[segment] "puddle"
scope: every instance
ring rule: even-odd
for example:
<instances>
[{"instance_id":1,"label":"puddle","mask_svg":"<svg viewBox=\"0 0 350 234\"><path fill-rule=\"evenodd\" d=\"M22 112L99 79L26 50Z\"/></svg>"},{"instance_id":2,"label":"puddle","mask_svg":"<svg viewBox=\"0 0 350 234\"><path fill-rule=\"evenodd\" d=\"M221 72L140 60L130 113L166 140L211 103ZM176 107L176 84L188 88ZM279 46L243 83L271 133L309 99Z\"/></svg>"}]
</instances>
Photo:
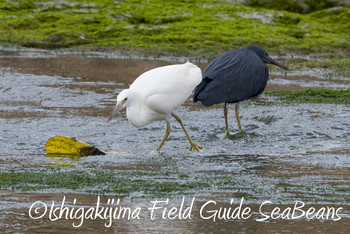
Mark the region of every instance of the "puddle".
<instances>
[{"instance_id":1,"label":"puddle","mask_svg":"<svg viewBox=\"0 0 350 234\"><path fill-rule=\"evenodd\" d=\"M255 211L261 202L268 200L286 206L296 200L304 199L315 206L343 206L345 211L343 220L332 224L341 232L349 223L350 179L350 130L350 105L314 104L286 105L267 105L243 104L240 111L243 133L238 133L233 106L229 106L229 123L232 136L226 138L222 104L207 109L189 100L177 110L193 139L205 148L200 152L188 152L189 144L181 128L176 121L171 120L173 131L163 147L161 156L149 154L158 144L164 133L166 124L162 122L156 122L138 130L129 124L124 111L109 124L106 122L119 92L130 84L140 74L152 68L172 63L168 61L154 61L75 55L46 56L40 51L33 56L23 53L7 51L0 53L0 110L1 114L0 125L1 137L0 168L2 172L59 167L67 171L81 170L85 171L94 170L175 172L187 175L191 178L202 177L215 178L234 178L235 184L230 184L223 181L206 191L191 191L192 195L200 198L195 207L200 207L206 199L213 198L222 203L233 197L246 197ZM329 221L309 220L277 220L260 224L252 220L236 220L232 222L208 222L197 217L192 220L182 220L174 222L159 220L117 221L109 231L165 231L169 226L173 232L204 232L217 230L237 232L252 232L262 228L271 232L291 231L300 232L316 226L320 232L329 232ZM61 221L52 223L47 220L32 220L27 216L28 204L41 199L48 201L62 199L62 193L75 197L86 205L93 205L96 201L96 195L83 194L79 191L52 191L28 193L16 193L2 190L0 208L1 224L9 232L41 231L46 232L53 228L64 231L73 230L71 222ZM45 157L44 145L49 138L58 135L73 137L93 145L103 151L127 152L127 154L114 154L77 158ZM274 73L268 85L267 90L311 88L350 88L350 82L341 78L328 80L318 76L284 75ZM142 203L150 200L147 194L134 194L125 198L128 205L134 205L133 198ZM82 230L89 231L104 230L103 221L88 222ZM172 181L171 177L160 177L156 175L150 179ZM202 69L207 65L199 64Z\"/></svg>"}]
</instances>

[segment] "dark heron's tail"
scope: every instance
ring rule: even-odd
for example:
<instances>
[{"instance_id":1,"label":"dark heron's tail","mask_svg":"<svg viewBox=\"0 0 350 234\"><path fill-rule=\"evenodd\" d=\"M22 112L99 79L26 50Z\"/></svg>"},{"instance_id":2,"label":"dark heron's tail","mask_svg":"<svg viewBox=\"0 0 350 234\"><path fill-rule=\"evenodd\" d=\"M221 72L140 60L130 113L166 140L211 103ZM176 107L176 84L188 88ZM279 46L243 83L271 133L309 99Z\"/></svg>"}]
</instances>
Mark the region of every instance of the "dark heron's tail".
<instances>
[{"instance_id":1,"label":"dark heron's tail","mask_svg":"<svg viewBox=\"0 0 350 234\"><path fill-rule=\"evenodd\" d=\"M204 90L206 86L211 80L207 78L206 78L202 80L200 84L196 86L193 97L193 101L196 102L199 100L203 101L199 98L199 94L200 95L203 90L204 92Z\"/></svg>"}]
</instances>

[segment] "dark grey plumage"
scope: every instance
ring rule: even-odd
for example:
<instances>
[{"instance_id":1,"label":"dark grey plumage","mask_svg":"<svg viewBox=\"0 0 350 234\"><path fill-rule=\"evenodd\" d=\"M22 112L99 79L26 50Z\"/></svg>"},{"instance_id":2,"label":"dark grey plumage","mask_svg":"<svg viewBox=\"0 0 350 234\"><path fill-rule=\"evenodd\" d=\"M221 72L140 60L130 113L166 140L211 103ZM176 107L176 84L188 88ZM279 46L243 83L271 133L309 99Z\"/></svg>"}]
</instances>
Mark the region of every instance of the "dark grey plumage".
<instances>
[{"instance_id":1,"label":"dark grey plumage","mask_svg":"<svg viewBox=\"0 0 350 234\"><path fill-rule=\"evenodd\" d=\"M257 54L253 51L247 48L239 49L229 51L223 54L210 63L203 73L203 81L196 87L194 95L194 101L201 100L203 105L208 106L215 104L226 102L227 103L233 103L249 99L262 93L267 83L269 75L269 71L267 67Z\"/></svg>"},{"instance_id":2,"label":"dark grey plumage","mask_svg":"<svg viewBox=\"0 0 350 234\"><path fill-rule=\"evenodd\" d=\"M202 81L195 89L193 98L194 102L201 101L203 105L208 106L220 103L225 103L225 120L226 118L226 103L237 103L257 96L263 92L268 81L269 73L268 67L264 64L269 63L274 64L284 69L288 70L288 68L269 57L268 53L263 48L256 46L251 46L243 49L237 49L226 52L212 61L204 71L202 75ZM236 108L236 112L238 112L238 105ZM237 121L239 122L238 116Z\"/></svg>"}]
</instances>

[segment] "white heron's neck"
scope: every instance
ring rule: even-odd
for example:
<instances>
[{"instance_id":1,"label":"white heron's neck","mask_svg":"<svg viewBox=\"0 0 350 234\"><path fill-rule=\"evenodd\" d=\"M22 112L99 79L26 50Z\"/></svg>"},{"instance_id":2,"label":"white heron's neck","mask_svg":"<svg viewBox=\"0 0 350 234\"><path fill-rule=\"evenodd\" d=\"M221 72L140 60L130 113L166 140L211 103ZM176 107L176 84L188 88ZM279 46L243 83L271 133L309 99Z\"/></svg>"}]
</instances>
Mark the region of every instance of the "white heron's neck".
<instances>
[{"instance_id":1,"label":"white heron's neck","mask_svg":"<svg viewBox=\"0 0 350 234\"><path fill-rule=\"evenodd\" d=\"M145 105L144 105L139 101L141 101L137 93L133 92L132 90L128 90L127 95L128 93L128 100L126 106L126 111L127 117L129 121L133 126L138 127L142 127L146 124L144 116L144 110L143 110Z\"/></svg>"}]
</instances>

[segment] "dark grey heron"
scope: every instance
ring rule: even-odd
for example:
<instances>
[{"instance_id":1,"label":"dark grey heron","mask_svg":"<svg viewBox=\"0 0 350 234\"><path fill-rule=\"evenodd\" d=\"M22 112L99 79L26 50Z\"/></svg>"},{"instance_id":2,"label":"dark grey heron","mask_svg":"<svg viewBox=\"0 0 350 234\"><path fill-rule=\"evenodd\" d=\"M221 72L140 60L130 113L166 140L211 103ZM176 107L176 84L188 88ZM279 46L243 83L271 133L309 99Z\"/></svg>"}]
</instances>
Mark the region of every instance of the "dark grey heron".
<instances>
[{"instance_id":1,"label":"dark grey heron","mask_svg":"<svg viewBox=\"0 0 350 234\"><path fill-rule=\"evenodd\" d=\"M237 49L226 52L212 61L204 71L202 75L202 81L195 89L193 100L195 102L199 100L206 106L210 106L215 104L224 103L224 113L226 128L226 134L230 136L227 117L227 103L236 103L235 112L240 133L242 130L239 117L239 105L241 101L248 100L261 94L264 90L268 81L269 73L268 67L264 64L273 64L283 69L288 70L288 68L282 64L272 59L269 55L263 48L256 46L250 46L243 49Z\"/></svg>"}]
</instances>

